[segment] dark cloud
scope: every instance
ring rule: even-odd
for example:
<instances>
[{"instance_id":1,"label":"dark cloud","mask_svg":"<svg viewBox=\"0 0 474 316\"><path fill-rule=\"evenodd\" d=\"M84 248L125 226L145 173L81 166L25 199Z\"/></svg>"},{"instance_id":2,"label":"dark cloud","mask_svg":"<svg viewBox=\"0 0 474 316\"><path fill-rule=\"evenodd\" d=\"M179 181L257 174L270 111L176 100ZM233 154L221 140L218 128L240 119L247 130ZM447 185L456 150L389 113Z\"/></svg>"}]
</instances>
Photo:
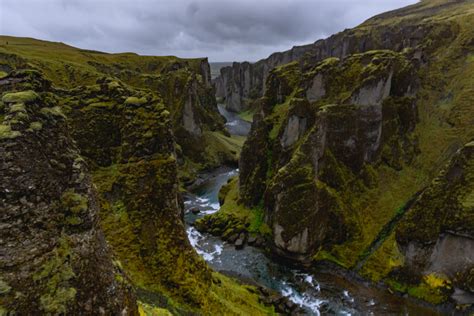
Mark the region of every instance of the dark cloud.
<instances>
[{"instance_id":1,"label":"dark cloud","mask_svg":"<svg viewBox=\"0 0 474 316\"><path fill-rule=\"evenodd\" d=\"M415 3L417 0L132 0L0 0L0 34L34 37L47 40L60 41L79 47L114 52L132 51L150 55L175 55L183 57L196 57L207 56L214 61L249 60L254 61L265 57L273 52L289 49L294 45L306 44L353 26L378 13Z\"/></svg>"}]
</instances>

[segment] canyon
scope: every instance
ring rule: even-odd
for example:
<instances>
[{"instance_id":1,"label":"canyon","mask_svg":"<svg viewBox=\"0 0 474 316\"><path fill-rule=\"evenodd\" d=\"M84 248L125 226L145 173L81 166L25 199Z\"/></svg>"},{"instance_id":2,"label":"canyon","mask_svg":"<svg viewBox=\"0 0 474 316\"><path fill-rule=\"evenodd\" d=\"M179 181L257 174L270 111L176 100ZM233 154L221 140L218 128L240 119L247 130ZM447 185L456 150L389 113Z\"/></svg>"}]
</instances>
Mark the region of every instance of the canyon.
<instances>
[{"instance_id":1,"label":"canyon","mask_svg":"<svg viewBox=\"0 0 474 316\"><path fill-rule=\"evenodd\" d=\"M474 1L428 0L376 16L357 26L311 44L274 54L255 63L220 64L215 71L206 58L189 59L105 53L29 38L0 36L0 199L1 217L0 260L0 314L240 315L369 313L468 314L474 311L474 276Z\"/></svg>"}]
</instances>

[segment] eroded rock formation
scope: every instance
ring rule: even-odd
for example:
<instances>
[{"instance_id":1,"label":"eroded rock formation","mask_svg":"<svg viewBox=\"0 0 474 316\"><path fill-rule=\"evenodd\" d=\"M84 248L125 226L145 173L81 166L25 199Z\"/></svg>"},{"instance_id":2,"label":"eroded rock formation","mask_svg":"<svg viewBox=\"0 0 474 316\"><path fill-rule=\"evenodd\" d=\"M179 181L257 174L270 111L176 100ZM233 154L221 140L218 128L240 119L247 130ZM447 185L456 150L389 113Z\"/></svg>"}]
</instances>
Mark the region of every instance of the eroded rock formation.
<instances>
[{"instance_id":1,"label":"eroded rock formation","mask_svg":"<svg viewBox=\"0 0 474 316\"><path fill-rule=\"evenodd\" d=\"M0 89L3 93L0 109L0 115L3 119L0 129L0 167L2 178L0 186L0 201L2 230L1 247L1 311L22 314L81 314L85 315L114 314L133 315L138 314L134 294L130 285L120 268L113 260L98 221L99 205L87 166L72 138L65 117L54 98L50 94L28 90L34 82L28 82L27 77L37 74L19 73L2 81ZM10 92L12 86L9 82L15 82L15 92ZM48 85L46 81L39 82Z\"/></svg>"}]
</instances>

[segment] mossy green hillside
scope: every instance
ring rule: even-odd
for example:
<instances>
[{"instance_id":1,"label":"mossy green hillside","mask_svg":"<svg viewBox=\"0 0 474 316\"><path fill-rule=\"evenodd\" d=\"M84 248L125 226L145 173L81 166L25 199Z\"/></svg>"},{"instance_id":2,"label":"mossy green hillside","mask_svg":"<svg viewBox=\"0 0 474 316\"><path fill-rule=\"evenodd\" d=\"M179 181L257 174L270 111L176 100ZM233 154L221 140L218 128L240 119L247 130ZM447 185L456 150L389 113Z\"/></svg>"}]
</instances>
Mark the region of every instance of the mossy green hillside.
<instances>
[{"instance_id":1,"label":"mossy green hillside","mask_svg":"<svg viewBox=\"0 0 474 316\"><path fill-rule=\"evenodd\" d=\"M192 71L199 72L202 59L182 59L172 56L157 57L153 56L143 56L133 53L107 54L103 52L79 49L63 43L43 41L31 38L27 38L7 36L0 36L0 52L2 56L2 68L5 73L17 68L35 68L41 71L48 80L63 88L72 88L76 86L93 84L96 80L105 75L118 78L134 84L143 84L151 76L188 66ZM25 67L28 63L30 67Z\"/></svg>"}]
</instances>

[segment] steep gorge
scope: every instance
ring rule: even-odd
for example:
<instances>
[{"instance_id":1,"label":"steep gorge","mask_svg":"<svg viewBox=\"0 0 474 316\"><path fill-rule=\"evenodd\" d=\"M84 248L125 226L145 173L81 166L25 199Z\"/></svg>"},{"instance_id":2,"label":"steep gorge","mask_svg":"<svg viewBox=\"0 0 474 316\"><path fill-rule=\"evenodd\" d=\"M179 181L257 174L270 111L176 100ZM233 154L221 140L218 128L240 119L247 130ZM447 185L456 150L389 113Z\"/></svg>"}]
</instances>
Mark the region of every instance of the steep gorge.
<instances>
[{"instance_id":1,"label":"steep gorge","mask_svg":"<svg viewBox=\"0 0 474 316\"><path fill-rule=\"evenodd\" d=\"M227 162L235 162L240 145L224 131L223 119L218 113L209 78L209 66L205 60L183 60L173 57L143 57L132 54L115 55L81 50L61 44L21 38L2 37L0 90L2 97L0 104L1 175L3 180L1 188L2 218L1 313L40 314L185 314L194 313L213 314L225 311L234 314L272 314L273 307L261 305L257 291L211 270L190 245L184 227L179 170L183 181L193 180L195 172ZM208 147L194 146L199 141Z\"/></svg>"},{"instance_id":2,"label":"steep gorge","mask_svg":"<svg viewBox=\"0 0 474 316\"><path fill-rule=\"evenodd\" d=\"M232 68L224 68L216 82L218 97L223 97L229 109L240 111L251 106L256 113L250 134L242 150L239 181L232 184L231 191L238 198L226 199L222 209L227 210L226 203L237 203L244 214L263 214L264 220L257 232L267 240L266 246L278 255L317 266L327 262L341 266L348 270L357 268L359 274L370 280L383 283L393 290L436 304L447 302L462 305L473 301L471 285L473 261L469 254L448 254L447 248L470 250L474 228L472 221L474 209L470 203L470 162L454 168L456 176L450 180L433 177L447 164L457 164L460 150L463 161L472 161L468 153L474 134L472 85L474 41L473 24L473 1L423 1L415 5L374 17L361 25L310 45L274 55L255 64L234 64ZM205 218L203 229L213 231L215 223L228 228L222 221L235 219L235 210ZM240 224L249 221L240 215ZM404 205L415 197L407 210ZM447 184L457 180L464 184Z\"/></svg>"},{"instance_id":3,"label":"steep gorge","mask_svg":"<svg viewBox=\"0 0 474 316\"><path fill-rule=\"evenodd\" d=\"M243 63L224 68L212 85L208 60L101 53L39 40L0 36L0 169L3 181L0 185L1 226L0 314L12 313L91 314L273 314L276 308L264 300L257 289L213 271L191 246L184 229L182 193L200 172L226 164L236 166L241 148L239 177L228 181L219 194L222 210L198 221L195 226L232 241L241 237L279 257L317 268L324 265L357 273L367 280L430 303L473 311L473 189L474 89L474 2L438 0L428 1L374 17L358 27L308 45L273 55L255 64ZM256 112L248 140L229 135L218 111L215 95L235 112L249 109Z\"/></svg>"}]
</instances>

